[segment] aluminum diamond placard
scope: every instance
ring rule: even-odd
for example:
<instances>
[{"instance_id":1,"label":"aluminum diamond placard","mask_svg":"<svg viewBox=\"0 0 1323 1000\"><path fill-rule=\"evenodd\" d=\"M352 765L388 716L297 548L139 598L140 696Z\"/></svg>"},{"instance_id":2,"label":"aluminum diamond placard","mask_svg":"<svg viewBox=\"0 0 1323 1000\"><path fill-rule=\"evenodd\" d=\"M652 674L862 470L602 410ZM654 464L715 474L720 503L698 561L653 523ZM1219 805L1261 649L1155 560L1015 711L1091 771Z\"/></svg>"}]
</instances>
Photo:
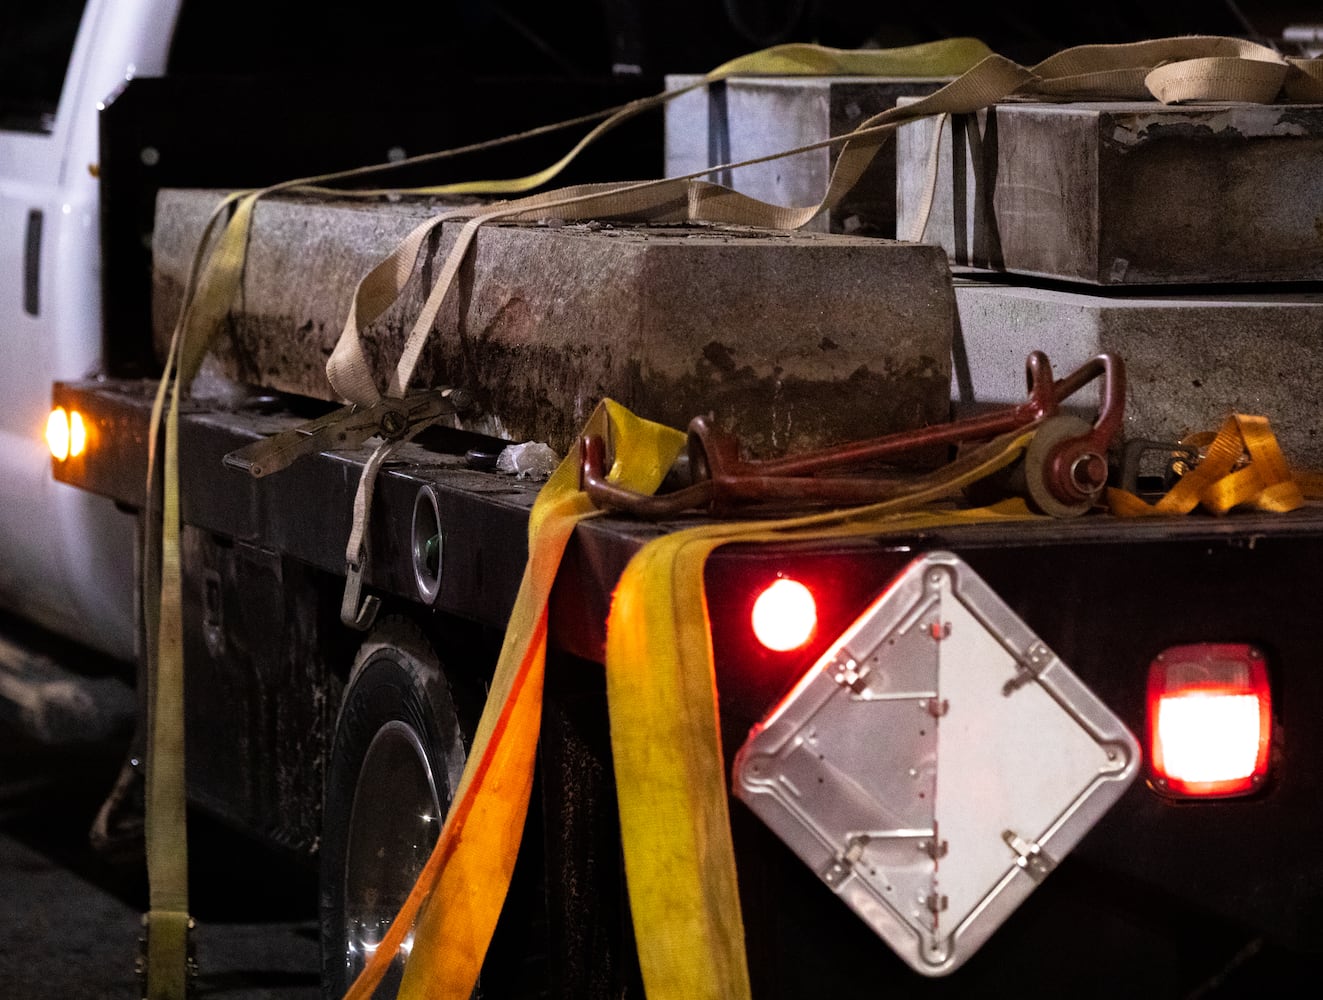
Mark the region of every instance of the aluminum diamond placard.
<instances>
[{"instance_id":1,"label":"aluminum diamond placard","mask_svg":"<svg viewBox=\"0 0 1323 1000\"><path fill-rule=\"evenodd\" d=\"M1138 773L1140 749L1132 734L960 558L937 551L917 559L827 651L780 705L754 729L736 757L733 783L737 795L914 969L928 976L945 975L967 960L1120 797Z\"/></svg>"}]
</instances>

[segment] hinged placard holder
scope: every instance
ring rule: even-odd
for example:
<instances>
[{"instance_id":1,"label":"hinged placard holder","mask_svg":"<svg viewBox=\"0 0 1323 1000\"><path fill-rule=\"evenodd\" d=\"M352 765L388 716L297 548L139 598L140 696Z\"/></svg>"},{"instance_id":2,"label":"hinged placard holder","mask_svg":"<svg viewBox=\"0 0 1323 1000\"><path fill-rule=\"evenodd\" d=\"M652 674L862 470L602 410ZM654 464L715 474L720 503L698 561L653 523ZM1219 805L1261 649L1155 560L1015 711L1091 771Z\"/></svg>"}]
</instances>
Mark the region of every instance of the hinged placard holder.
<instances>
[{"instance_id":1,"label":"hinged placard holder","mask_svg":"<svg viewBox=\"0 0 1323 1000\"><path fill-rule=\"evenodd\" d=\"M914 969L932 977L951 972L972 955L1122 795L1139 771L1140 746L1124 725L958 556L934 551L917 559L825 653L780 705L754 729L734 760L735 793L852 909Z\"/></svg>"}]
</instances>

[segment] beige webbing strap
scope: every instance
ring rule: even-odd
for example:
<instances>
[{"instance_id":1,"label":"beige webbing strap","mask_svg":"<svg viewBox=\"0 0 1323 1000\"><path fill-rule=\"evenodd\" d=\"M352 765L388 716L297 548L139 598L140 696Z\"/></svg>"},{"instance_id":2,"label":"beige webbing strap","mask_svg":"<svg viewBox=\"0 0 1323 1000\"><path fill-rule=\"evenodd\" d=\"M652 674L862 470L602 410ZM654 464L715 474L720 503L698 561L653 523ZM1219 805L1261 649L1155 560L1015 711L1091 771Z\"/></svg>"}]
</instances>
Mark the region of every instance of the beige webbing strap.
<instances>
[{"instance_id":1,"label":"beige webbing strap","mask_svg":"<svg viewBox=\"0 0 1323 1000\"><path fill-rule=\"evenodd\" d=\"M145 995L148 1000L183 1000L187 992L189 916L185 768L182 591L178 479L178 447L179 357L198 283L216 225L236 198L226 198L212 213L195 253L185 290L185 303L174 331L164 371L153 403L148 441L146 496L149 522L144 532L143 598L156 603L143 605L149 648L146 659L147 723L145 766L145 845L150 907L146 917ZM157 436L168 404L161 494L161 528L158 547L152 544L154 533L150 518L156 491ZM159 586L153 580L159 556Z\"/></svg>"},{"instance_id":2,"label":"beige webbing strap","mask_svg":"<svg viewBox=\"0 0 1323 1000\"><path fill-rule=\"evenodd\" d=\"M551 214L565 221L607 217L659 223L702 222L797 230L852 189L885 139L902 123L937 113L976 111L1007 95L1030 79L1029 71L997 55L987 56L973 69L926 98L902 108L892 108L870 118L846 136L835 137L775 154L707 168L683 176L624 184L579 185L500 203L480 211L469 208L446 211L419 226L359 283L343 332L327 365L328 380L343 399L370 405L381 398L375 377L367 365L359 342L360 331L394 303L411 277L417 252L429 231L445 222L467 217L408 336L387 393L395 397L407 392L417 360L442 304L480 226L495 221L535 221ZM731 169L831 145L842 146L822 201L812 206L781 206L764 202L700 178L716 170Z\"/></svg>"},{"instance_id":3,"label":"beige webbing strap","mask_svg":"<svg viewBox=\"0 0 1323 1000\"><path fill-rule=\"evenodd\" d=\"M1291 79L1299 91L1318 82L1310 67L1292 65L1271 49L1240 39L1193 36L1118 45L1079 46L1028 68L990 54L938 91L916 102L874 115L850 133L765 156L717 165L677 177L617 185L586 185L546 192L480 209L454 209L429 219L361 281L340 339L327 364L328 381L342 398L367 404L381 399L381 391L359 345L361 330L394 303L411 277L417 253L426 234L448 221L465 220L405 343L386 393L396 397L408 389L417 360L448 292L481 226L496 221L533 221L553 215L565 221L605 217L661 223L694 222L742 225L773 229L797 229L834 204L857 182L886 138L902 123L930 116L977 111L1011 95L1147 99L1154 96L1169 103L1193 99L1271 102ZM700 178L713 174L830 145L842 146L822 201L812 206L781 206L760 201ZM704 79L724 78L758 63L819 72L842 53L813 46L785 46L719 68Z\"/></svg>"},{"instance_id":4,"label":"beige webbing strap","mask_svg":"<svg viewBox=\"0 0 1323 1000\"><path fill-rule=\"evenodd\" d=\"M737 74L758 73L773 75L805 74L914 75L945 76L963 72L992 53L983 43L971 38L958 38L894 49L850 51L797 43L778 46L731 60L690 84L598 112L480 142L390 162L286 181L260 190L234 193L225 204L239 203L209 260L203 255L194 270L206 259L208 273L196 295L203 301L188 324L188 363L180 365L188 382L209 346L237 290L255 202L274 193L332 193L340 197L372 198L401 193L399 188L363 189L328 188L324 185L442 161L466 154L489 150L590 122L602 120L557 161L542 170L521 177L425 186L408 189L414 195L519 194L551 182L588 146L619 125L688 92Z\"/></svg>"},{"instance_id":5,"label":"beige webbing strap","mask_svg":"<svg viewBox=\"0 0 1323 1000\"><path fill-rule=\"evenodd\" d=\"M950 118L949 113L941 113L935 117L932 142L928 160L921 202L905 238L910 242L921 242L926 232L935 199L940 169L942 141L946 130L946 124Z\"/></svg>"},{"instance_id":6,"label":"beige webbing strap","mask_svg":"<svg viewBox=\"0 0 1323 1000\"><path fill-rule=\"evenodd\" d=\"M351 530L346 549L347 580L341 608L341 619L344 624L359 630L365 630L371 627L380 604L380 599L374 596L361 597L370 554L368 539L369 515L376 482L381 469L400 447L428 428L436 425L449 415L443 414L415 423L399 437L383 442L376 446L364 465L354 499Z\"/></svg>"},{"instance_id":7,"label":"beige webbing strap","mask_svg":"<svg viewBox=\"0 0 1323 1000\"><path fill-rule=\"evenodd\" d=\"M179 591L172 583L180 578L180 550L177 530L164 536L160 552L162 581L172 581L169 591L162 587L156 650L148 671L148 698L149 712L146 759L145 842L149 884L149 911L146 918L146 1000L182 1000L187 991L189 911L186 826L182 608ZM165 481L162 506L163 523L178 525L177 454L177 421L172 419L167 426Z\"/></svg>"}]
</instances>

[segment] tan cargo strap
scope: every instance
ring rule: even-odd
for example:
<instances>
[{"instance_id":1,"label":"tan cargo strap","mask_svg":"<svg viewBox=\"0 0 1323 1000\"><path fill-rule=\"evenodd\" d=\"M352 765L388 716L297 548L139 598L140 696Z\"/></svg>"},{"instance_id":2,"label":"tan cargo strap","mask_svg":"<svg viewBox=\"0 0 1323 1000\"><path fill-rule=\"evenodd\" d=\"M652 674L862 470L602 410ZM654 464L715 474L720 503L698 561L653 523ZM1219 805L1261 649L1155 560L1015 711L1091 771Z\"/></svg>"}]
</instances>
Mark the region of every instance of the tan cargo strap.
<instances>
[{"instance_id":1,"label":"tan cargo strap","mask_svg":"<svg viewBox=\"0 0 1323 1000\"><path fill-rule=\"evenodd\" d=\"M385 393L396 396L407 390L426 339L480 226L495 221L533 221L553 217L566 221L603 217L657 223L701 222L796 230L836 203L856 183L886 138L902 123L936 115L977 111L1012 95L1062 98L1157 99L1170 103L1191 100L1274 101L1281 93L1294 100L1315 93L1323 100L1323 73L1305 61L1287 61L1271 49L1240 39L1195 36L1117 45L1084 46L1066 50L1028 69L994 54L985 57L940 90L911 104L880 112L848 133L767 156L718 165L678 177L627 184L574 186L480 208L452 209L425 221L359 283L344 329L327 366L328 379L339 397L361 403L374 403L382 393L359 345L361 331L396 301L413 274L418 251L429 232L446 222L465 220L408 337ZM817 205L800 207L769 204L701 179L706 175L831 145L842 146L822 200ZM813 46L790 46L749 57L741 63L749 73L761 55L771 64L826 66L829 56ZM781 49L795 49L796 61Z\"/></svg>"}]
</instances>

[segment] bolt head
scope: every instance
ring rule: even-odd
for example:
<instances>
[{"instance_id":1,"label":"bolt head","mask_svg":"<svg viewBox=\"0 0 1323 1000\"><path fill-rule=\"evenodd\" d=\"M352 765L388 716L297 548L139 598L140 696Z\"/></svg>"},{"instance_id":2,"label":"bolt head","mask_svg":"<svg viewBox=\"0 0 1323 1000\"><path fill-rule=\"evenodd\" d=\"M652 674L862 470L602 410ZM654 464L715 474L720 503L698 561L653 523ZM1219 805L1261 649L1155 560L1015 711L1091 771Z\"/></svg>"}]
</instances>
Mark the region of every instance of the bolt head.
<instances>
[{"instance_id":1,"label":"bolt head","mask_svg":"<svg viewBox=\"0 0 1323 1000\"><path fill-rule=\"evenodd\" d=\"M1107 477L1107 465L1103 457L1090 451L1078 457L1072 464L1070 472L1074 484L1082 491L1086 493L1095 493L1105 485Z\"/></svg>"}]
</instances>

